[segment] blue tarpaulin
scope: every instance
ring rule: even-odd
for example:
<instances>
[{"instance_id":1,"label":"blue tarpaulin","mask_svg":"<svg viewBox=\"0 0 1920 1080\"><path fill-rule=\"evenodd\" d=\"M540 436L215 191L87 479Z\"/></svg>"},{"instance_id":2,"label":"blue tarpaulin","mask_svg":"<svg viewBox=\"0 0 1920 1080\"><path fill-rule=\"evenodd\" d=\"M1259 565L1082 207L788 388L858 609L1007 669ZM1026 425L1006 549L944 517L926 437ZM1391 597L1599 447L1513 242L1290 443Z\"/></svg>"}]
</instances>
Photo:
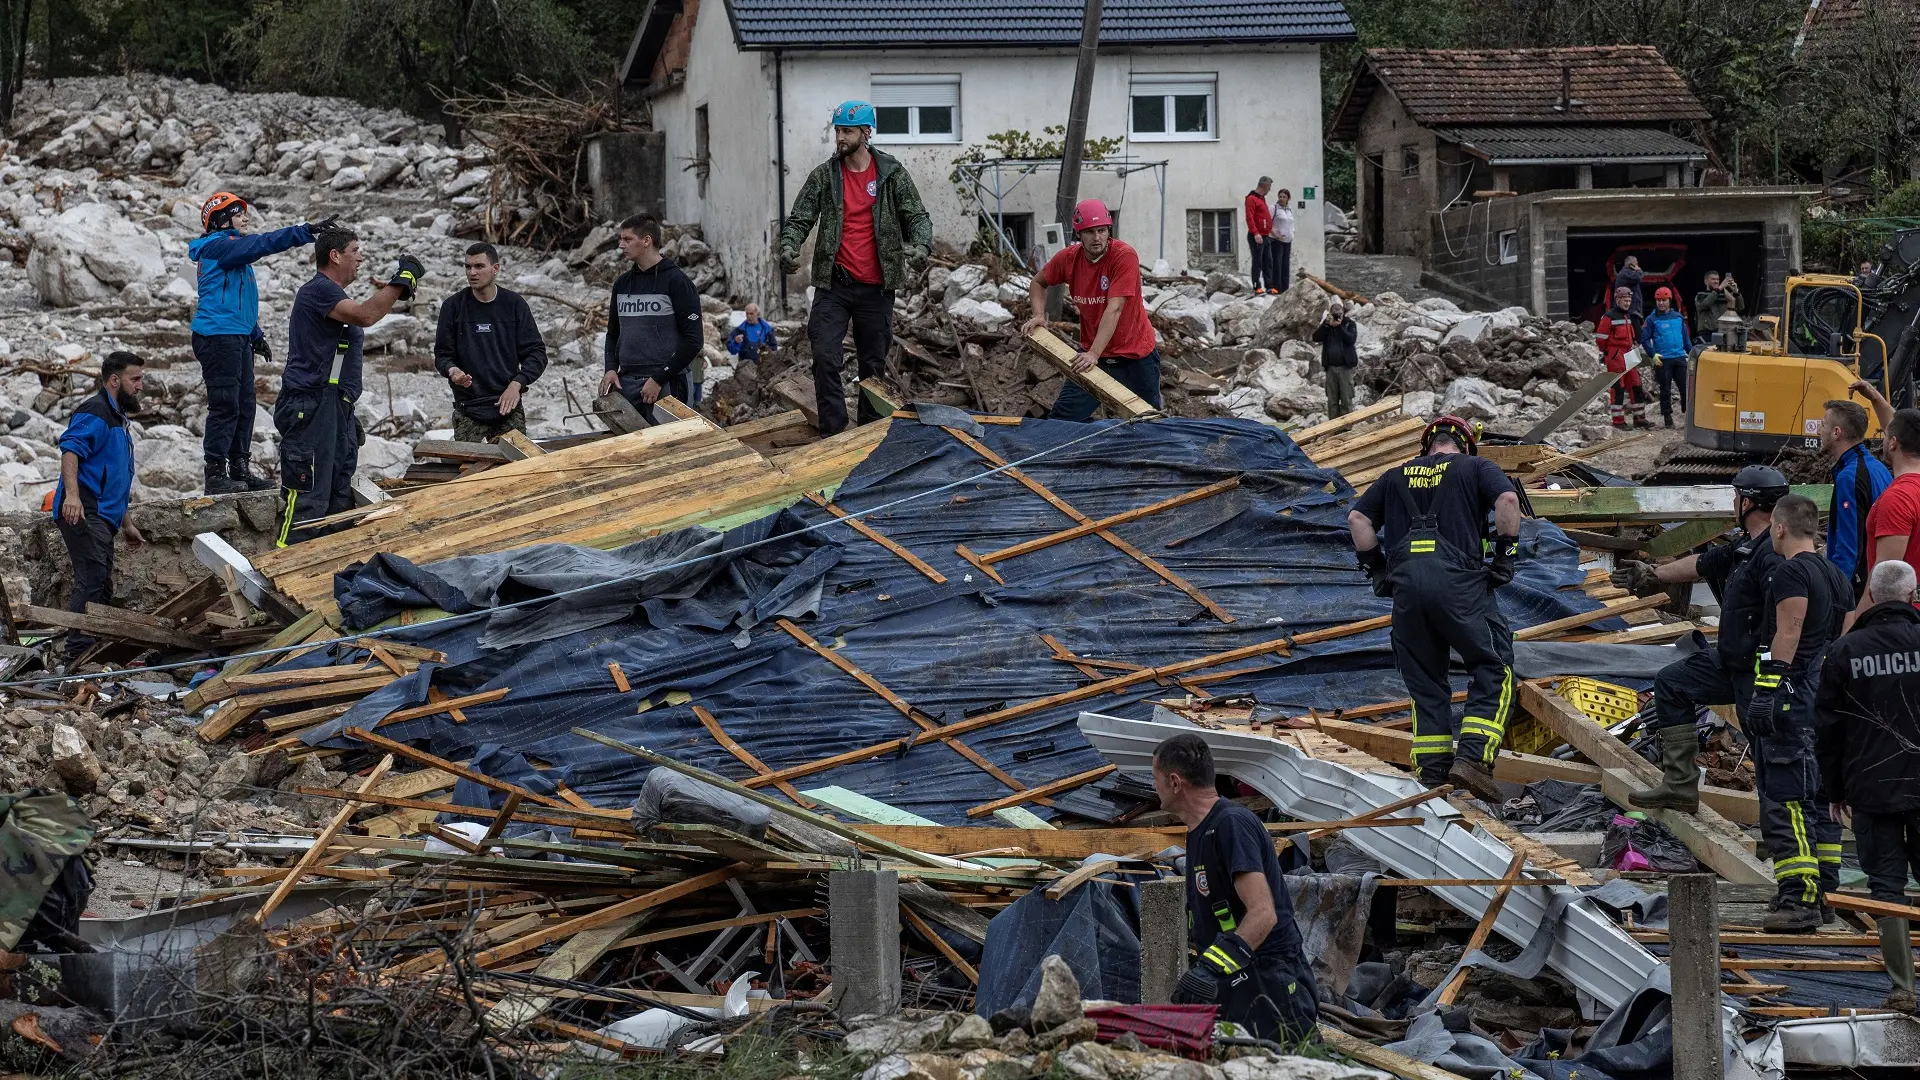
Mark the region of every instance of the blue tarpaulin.
<instances>
[{"instance_id":1,"label":"blue tarpaulin","mask_svg":"<svg viewBox=\"0 0 1920 1080\"><path fill-rule=\"evenodd\" d=\"M1008 787L922 729L1077 689L1092 677L1053 656L1048 635L1109 678L1135 665L1159 666L1388 613L1356 568L1344 521L1355 493L1335 472L1318 468L1278 429L1239 420L1171 419L1090 426L1048 421L981 425L982 443L1023 471L1089 519L1105 518L1232 478L1237 488L1112 528L1111 532L1201 590L1236 618L1224 624L1117 546L1092 534L995 564L1000 584L956 553L957 545L983 554L1070 528L1076 521L940 427L900 420L833 497L849 513L884 506L865 521L936 568L948 580L938 582L808 502L721 535L694 530L572 560L553 546L418 566L387 556L340 574L335 595L352 619L384 618L408 606L453 607L482 614L408 627L395 636L449 655L365 699L307 739L349 746L339 733L425 700L429 684L453 696L510 687L503 701L466 707L464 724L441 715L388 725L380 733L458 760L484 751L492 771L515 774L541 767L599 806L620 805L637 795L646 765L569 733L581 725L743 781L754 774L710 736L691 710L697 704L758 759L777 771L900 739L907 747L804 777L797 787L838 785L942 823L966 823L966 810L1011 793ZM1405 697L1382 629L1226 665L1240 674L1206 688L1293 709L1350 707ZM1073 725L1081 708L1145 716L1149 700L1188 692L1146 680L1117 693L1031 712L956 739L1028 786L1089 770L1104 763ZM1515 628L1596 608L1579 589L1578 547L1548 522L1527 522L1518 576L1498 597ZM917 711L918 723L778 626L782 612L820 644L868 674ZM1107 819L1120 807L1092 787L1055 799L1060 809ZM488 609L625 575L635 579L503 614ZM293 666L340 662L341 653L319 650ZM620 693L607 668L617 662L633 689Z\"/></svg>"}]
</instances>

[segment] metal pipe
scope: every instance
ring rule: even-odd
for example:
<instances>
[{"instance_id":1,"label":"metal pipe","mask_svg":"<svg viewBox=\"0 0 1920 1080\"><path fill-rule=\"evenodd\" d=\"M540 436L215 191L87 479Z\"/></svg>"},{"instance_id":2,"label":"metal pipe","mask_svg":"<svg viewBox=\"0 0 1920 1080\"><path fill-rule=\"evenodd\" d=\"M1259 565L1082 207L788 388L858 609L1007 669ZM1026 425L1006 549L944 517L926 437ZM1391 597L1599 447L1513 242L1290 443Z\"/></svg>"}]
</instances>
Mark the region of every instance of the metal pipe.
<instances>
[{"instance_id":1,"label":"metal pipe","mask_svg":"<svg viewBox=\"0 0 1920 1080\"><path fill-rule=\"evenodd\" d=\"M777 253L779 246L779 231L783 226L788 212L786 198L786 178L783 66L783 57L780 50L773 50L774 64L776 167L778 214L775 225L776 233L774 247ZM787 276L778 263L776 254L776 269L779 278L781 307L782 313L789 316Z\"/></svg>"}]
</instances>

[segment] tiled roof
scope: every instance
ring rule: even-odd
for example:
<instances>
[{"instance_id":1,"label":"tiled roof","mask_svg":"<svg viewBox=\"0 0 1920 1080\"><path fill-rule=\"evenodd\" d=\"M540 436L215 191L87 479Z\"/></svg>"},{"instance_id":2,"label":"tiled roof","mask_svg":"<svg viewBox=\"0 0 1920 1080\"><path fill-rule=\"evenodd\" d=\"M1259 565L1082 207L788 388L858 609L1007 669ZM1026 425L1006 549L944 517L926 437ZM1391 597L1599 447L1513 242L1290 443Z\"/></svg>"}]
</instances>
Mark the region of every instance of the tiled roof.
<instances>
[{"instance_id":1,"label":"tiled roof","mask_svg":"<svg viewBox=\"0 0 1920 1080\"><path fill-rule=\"evenodd\" d=\"M1709 117L1680 76L1652 46L1619 45L1537 49L1484 50L1368 49L1328 130L1333 139L1353 139L1367 104L1380 86L1390 90L1417 123L1424 125L1573 124L1655 123L1679 120L1705 120Z\"/></svg>"},{"instance_id":2,"label":"tiled roof","mask_svg":"<svg viewBox=\"0 0 1920 1080\"><path fill-rule=\"evenodd\" d=\"M736 38L741 49L863 49L929 47L998 47L1073 46L1079 43L1083 6L1078 0L858 0L726 0ZM1101 40L1106 45L1155 45L1305 43L1354 40L1354 30L1340 0L1109 0L1104 7Z\"/></svg>"},{"instance_id":3,"label":"tiled roof","mask_svg":"<svg viewBox=\"0 0 1920 1080\"><path fill-rule=\"evenodd\" d=\"M1657 128L1597 126L1529 126L1525 127L1470 127L1433 129L1438 137L1458 144L1495 165L1540 162L1578 163L1637 159L1644 162L1698 160L1708 157L1704 148Z\"/></svg>"},{"instance_id":4,"label":"tiled roof","mask_svg":"<svg viewBox=\"0 0 1920 1080\"><path fill-rule=\"evenodd\" d=\"M1862 35L1901 35L1912 48L1920 48L1920 9L1910 5L1872 3L1868 0L1822 0L1817 4L1810 5L1803 21L1801 41L1795 43L1803 58L1828 59L1855 49Z\"/></svg>"}]
</instances>

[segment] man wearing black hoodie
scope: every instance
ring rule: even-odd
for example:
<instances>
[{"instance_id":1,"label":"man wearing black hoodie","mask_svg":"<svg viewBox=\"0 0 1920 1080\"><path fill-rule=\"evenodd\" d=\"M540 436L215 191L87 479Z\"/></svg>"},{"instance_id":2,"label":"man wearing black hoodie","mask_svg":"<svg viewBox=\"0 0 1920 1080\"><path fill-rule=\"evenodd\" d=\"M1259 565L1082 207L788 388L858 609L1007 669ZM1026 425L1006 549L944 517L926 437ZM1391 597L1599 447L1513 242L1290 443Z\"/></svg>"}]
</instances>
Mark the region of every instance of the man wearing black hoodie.
<instances>
[{"instance_id":1,"label":"man wearing black hoodie","mask_svg":"<svg viewBox=\"0 0 1920 1080\"><path fill-rule=\"evenodd\" d=\"M1915 608L1915 574L1909 563L1894 558L1875 565L1867 584L1872 606L1861 614L1850 631L1833 642L1826 655L1816 699L1816 751L1823 793L1832 805L1835 820L1850 807L1860 861L1874 899L1906 906L1905 886L1910 872L1920 873L1920 609ZM1884 917L1876 919L1885 966L1893 985L1886 1006L1909 1014L1916 1009L1914 966L1907 919Z\"/></svg>"},{"instance_id":2,"label":"man wearing black hoodie","mask_svg":"<svg viewBox=\"0 0 1920 1080\"><path fill-rule=\"evenodd\" d=\"M662 396L672 396L683 402L689 401L688 370L704 345L700 298L686 273L660 253L662 238L660 222L650 215L636 215L620 223L618 242L622 254L635 264L613 283L605 352L605 372L598 391L601 395L618 388L649 425L656 423L651 406Z\"/></svg>"}]
</instances>

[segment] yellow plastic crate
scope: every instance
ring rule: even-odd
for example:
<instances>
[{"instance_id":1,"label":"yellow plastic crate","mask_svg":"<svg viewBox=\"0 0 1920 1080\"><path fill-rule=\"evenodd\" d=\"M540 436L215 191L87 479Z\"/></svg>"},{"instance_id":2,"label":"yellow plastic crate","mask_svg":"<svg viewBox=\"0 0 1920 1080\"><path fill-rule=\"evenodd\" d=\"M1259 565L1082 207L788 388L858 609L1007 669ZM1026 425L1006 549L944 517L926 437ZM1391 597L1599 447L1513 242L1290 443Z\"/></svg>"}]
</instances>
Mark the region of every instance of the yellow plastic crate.
<instances>
[{"instance_id":1,"label":"yellow plastic crate","mask_svg":"<svg viewBox=\"0 0 1920 1080\"><path fill-rule=\"evenodd\" d=\"M1638 694L1629 688L1585 677L1566 677L1559 682L1556 692L1599 725L1608 726L1631 717L1638 709ZM1564 741L1550 729L1530 715L1522 714L1510 722L1503 744L1504 749L1520 753L1541 754L1555 748Z\"/></svg>"}]
</instances>

